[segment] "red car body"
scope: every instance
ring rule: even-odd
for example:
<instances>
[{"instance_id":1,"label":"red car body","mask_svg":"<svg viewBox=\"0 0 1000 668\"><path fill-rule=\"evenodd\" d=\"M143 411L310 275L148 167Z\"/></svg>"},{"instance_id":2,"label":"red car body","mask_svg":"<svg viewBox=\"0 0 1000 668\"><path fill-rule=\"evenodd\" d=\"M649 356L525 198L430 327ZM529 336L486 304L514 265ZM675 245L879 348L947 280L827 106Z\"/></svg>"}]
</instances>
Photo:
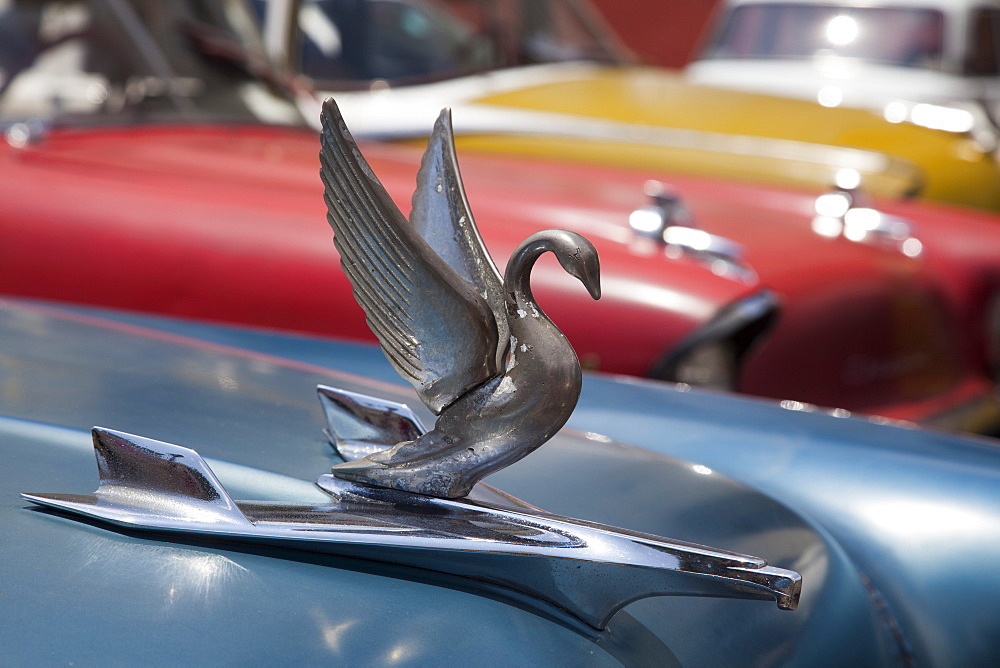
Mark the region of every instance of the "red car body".
<instances>
[{"instance_id":1,"label":"red car body","mask_svg":"<svg viewBox=\"0 0 1000 668\"><path fill-rule=\"evenodd\" d=\"M986 430L997 419L995 380L1000 361L1000 227L993 216L916 203L880 203L887 230L906 230L906 248L893 236L834 234L816 222L821 207L815 193L692 177L464 152L459 155L472 211L499 266L526 236L545 227L573 228L592 240L602 256L603 298L597 303L550 258L543 258L532 277L538 301L571 340L587 368L734 388L760 395L863 412ZM318 170L318 134L307 129L254 123L255 116L282 116L280 96L251 76L261 66L218 26L218 4L193 2L167 5L112 3L93 13L21 12L18 5L0 14L0 45L24 42L23 51L0 49L6 81L0 85L0 208L0 292L355 338L372 338L339 264L326 221ZM651 178L671 183L702 231L743 245L742 261L666 243L629 226L635 211L650 208L644 185ZM416 147L370 143L361 147L388 191L406 213L422 151ZM768 338L759 336L773 321L776 294L782 312ZM112 67L99 56L113 51Z\"/></svg>"},{"instance_id":2,"label":"red car body","mask_svg":"<svg viewBox=\"0 0 1000 668\"><path fill-rule=\"evenodd\" d=\"M363 339L372 338L341 270L326 224L317 167L317 136L311 131L258 125L54 130L34 144L0 149L0 289L7 293ZM805 192L659 174L679 191L703 229L742 243L746 260L781 299L782 315L770 334L745 357L738 389L749 393L921 421L946 417L952 410L986 410L994 388L988 319L1000 277L994 250L1000 246L1000 229L991 216L913 203L885 205L885 211L907 217L926 247L917 257L908 257L893 246L818 236L811 228L815 198ZM540 264L535 279L540 304L568 334L586 365L612 372L648 376L688 342L702 343L697 333L724 309L760 293L759 283L717 276L693 256L672 257L663 245L634 235L627 215L646 202L641 188L651 173L492 156L459 155L470 201L488 244L501 267L516 244L533 231L552 226L574 228L591 238L601 253L604 297L596 303L551 262ZM401 209L407 211L421 152L413 147L368 143L362 149ZM951 422L964 427L990 423L993 413L974 413ZM744 328L760 327L764 313L744 321Z\"/></svg>"},{"instance_id":3,"label":"red car body","mask_svg":"<svg viewBox=\"0 0 1000 668\"><path fill-rule=\"evenodd\" d=\"M840 235L830 239L815 232L816 198L814 194L732 184L722 191L678 178L673 183L686 195L705 229L743 243L746 260L755 268L763 284L773 289L781 299L783 316L768 338L745 362L740 391L916 421L931 421L939 425L987 431L997 428L996 388L1000 337L1000 222L995 215L916 201L877 202L878 212L906 224L921 246L914 258L903 253L897 243L874 239L857 242Z\"/></svg>"},{"instance_id":4,"label":"red car body","mask_svg":"<svg viewBox=\"0 0 1000 668\"><path fill-rule=\"evenodd\" d=\"M57 130L20 149L0 144L0 291L10 294L87 303L359 339L373 339L334 250L318 175L318 134L310 130L245 125ZM620 228L632 202L615 199L615 188L605 188L603 172L526 163L513 158L460 158L472 208L489 248L501 268L520 240L545 227L575 227L593 240L602 258L603 297L596 303L552 261L540 262L532 279L540 304L568 335L586 366L619 373L647 376L689 336L726 306L760 291L756 282L719 277L692 258L665 259L656 247ZM405 213L414 186L421 150L368 143L362 147L373 168Z\"/></svg>"}]
</instances>

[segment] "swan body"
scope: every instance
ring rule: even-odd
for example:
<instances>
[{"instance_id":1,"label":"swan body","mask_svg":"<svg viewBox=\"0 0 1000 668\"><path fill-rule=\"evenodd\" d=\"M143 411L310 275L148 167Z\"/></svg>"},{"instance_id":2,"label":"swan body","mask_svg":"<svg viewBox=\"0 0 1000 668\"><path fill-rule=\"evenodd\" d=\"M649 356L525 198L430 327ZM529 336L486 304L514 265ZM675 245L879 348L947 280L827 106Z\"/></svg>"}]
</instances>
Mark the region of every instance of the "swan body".
<instances>
[{"instance_id":1,"label":"swan body","mask_svg":"<svg viewBox=\"0 0 1000 668\"><path fill-rule=\"evenodd\" d=\"M571 415L579 395L582 377L579 362L568 340L535 303L528 280L535 261L546 252L553 252L564 269L581 281L596 300L600 294L597 250L583 237L567 230L546 230L530 236L513 252L502 280L476 228L463 189L455 155L448 109L438 119L421 167L410 222L398 211L357 149L332 99L326 101L323 113L322 171L330 221L342 262L370 324L390 362L407 379L438 418L432 431L359 460L333 466L335 476L357 482L446 498L464 497L479 479L526 456L554 435Z\"/></svg>"}]
</instances>

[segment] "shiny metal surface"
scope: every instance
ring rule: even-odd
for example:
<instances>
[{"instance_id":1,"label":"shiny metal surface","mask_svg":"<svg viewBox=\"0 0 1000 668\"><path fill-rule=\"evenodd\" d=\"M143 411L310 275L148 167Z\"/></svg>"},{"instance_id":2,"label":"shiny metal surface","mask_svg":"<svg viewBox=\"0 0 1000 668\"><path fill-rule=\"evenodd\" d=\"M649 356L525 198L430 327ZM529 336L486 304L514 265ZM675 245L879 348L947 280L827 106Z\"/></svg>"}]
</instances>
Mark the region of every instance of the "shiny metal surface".
<instances>
[{"instance_id":1,"label":"shiny metal surface","mask_svg":"<svg viewBox=\"0 0 1000 668\"><path fill-rule=\"evenodd\" d=\"M464 192L455 155L449 112L445 110L436 124L418 177L412 225L403 217L361 154L332 98L324 104L321 161L328 215L343 265L374 334L396 370L415 387L423 402L439 416L433 429L416 439L396 443L391 449L334 467L334 475L357 482L446 498L464 497L478 480L526 456L551 438L572 414L581 386L581 366L568 340L535 303L528 277L538 257L552 251L564 269L581 281L595 300L600 297L599 264L594 245L573 231L549 230L533 234L514 250L502 280L477 231Z\"/></svg>"},{"instance_id":2,"label":"shiny metal surface","mask_svg":"<svg viewBox=\"0 0 1000 668\"><path fill-rule=\"evenodd\" d=\"M894 248L908 257L918 257L923 251L923 244L914 234L913 223L903 218L887 214L872 206L865 194L854 188L839 187L816 198L815 215L811 224L813 231L818 235L830 238L841 236L851 241Z\"/></svg>"},{"instance_id":3,"label":"shiny metal surface","mask_svg":"<svg viewBox=\"0 0 1000 668\"><path fill-rule=\"evenodd\" d=\"M427 431L418 417L407 405L320 384L316 389L328 424L327 434L335 450L347 461L357 460L387 448L386 443L396 443L415 439Z\"/></svg>"},{"instance_id":4,"label":"shiny metal surface","mask_svg":"<svg viewBox=\"0 0 1000 668\"><path fill-rule=\"evenodd\" d=\"M801 577L796 573L767 567L766 561L740 554L740 568L716 551L686 543L680 543L545 513L480 481L473 489L467 501L495 513L504 513L501 508L529 512L531 515L501 516L505 521L516 523L526 521L533 526L530 532L537 531L547 521L566 522L545 531L562 531L564 536L573 535L575 530L569 527L580 525L606 532L605 538L590 542L608 549L607 553L587 554L582 558L603 560L609 568L614 564L637 566L648 562L646 555L613 538L622 535L654 540L658 549L674 554L687 550L673 569L682 572L723 574L767 587L782 609L796 609L801 588ZM399 435L421 427L418 419L403 405L322 385L318 390L328 424L327 434L338 449L341 443L355 443L364 439L369 448L375 446L380 435L387 444ZM572 591L580 590L591 605L603 600L605 616L601 619L591 611L581 615L578 604L570 606L552 596L548 577L539 582L541 596L568 608L591 625L603 627L624 601L635 600L664 592L662 583L632 576L625 587L613 573L603 575L609 582L587 582L586 576L571 586ZM442 510L468 512L466 504L458 501L420 501L419 497L360 486L345 488L345 483L332 476L321 476L316 484L335 497L342 498L344 494L392 503L395 508L405 507L417 500ZM700 586L689 583L700 595L719 595L718 582L704 582ZM512 579L500 580L515 588L524 586L525 571L522 565ZM470 513L470 523L482 528L492 520ZM586 536L580 536L574 547L585 548ZM732 581L733 589L753 590ZM542 543L532 539L534 547L551 547ZM498 578L478 571L476 577ZM569 592L558 585L564 597Z\"/></svg>"},{"instance_id":5,"label":"shiny metal surface","mask_svg":"<svg viewBox=\"0 0 1000 668\"><path fill-rule=\"evenodd\" d=\"M650 180L644 186L644 192L651 200L649 204L633 211L629 217L629 225L636 235L653 240L666 246L669 253L679 254L684 253L709 263L714 273L745 281L755 280L756 276L752 269L744 262L742 246L728 238L700 229L694 214L675 190L660 182Z\"/></svg>"},{"instance_id":6,"label":"shiny metal surface","mask_svg":"<svg viewBox=\"0 0 1000 668\"><path fill-rule=\"evenodd\" d=\"M643 190L650 200L648 205L637 210L632 213L629 220L630 226L636 234L665 243L664 233L667 228L672 226L697 227L693 213L677 192L659 181L651 180L645 183Z\"/></svg>"},{"instance_id":7,"label":"shiny metal surface","mask_svg":"<svg viewBox=\"0 0 1000 668\"><path fill-rule=\"evenodd\" d=\"M413 566L488 581L541 599L567 611L596 628L603 628L618 610L637 599L660 595L685 595L776 600L780 609L796 609L802 580L796 572L770 567L761 559L545 513L510 509L478 501L441 499L352 483L325 473L315 483L333 499L327 504L298 505L270 502L234 502L204 460L194 450L96 427L93 436L101 484L93 495L23 494L31 502L133 528L204 535L224 540L295 548Z\"/></svg>"}]
</instances>

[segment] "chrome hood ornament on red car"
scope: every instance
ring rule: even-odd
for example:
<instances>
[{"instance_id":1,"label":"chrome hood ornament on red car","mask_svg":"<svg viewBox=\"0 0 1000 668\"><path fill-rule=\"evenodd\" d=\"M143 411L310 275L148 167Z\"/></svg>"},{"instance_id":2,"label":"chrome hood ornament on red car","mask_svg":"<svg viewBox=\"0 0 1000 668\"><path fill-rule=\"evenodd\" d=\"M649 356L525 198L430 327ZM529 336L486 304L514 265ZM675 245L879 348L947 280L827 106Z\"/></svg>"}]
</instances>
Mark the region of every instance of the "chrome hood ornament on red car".
<instances>
[{"instance_id":1,"label":"chrome hood ornament on red car","mask_svg":"<svg viewBox=\"0 0 1000 668\"><path fill-rule=\"evenodd\" d=\"M515 253L502 283L474 226L458 173L447 114L439 120L419 174L412 228L396 209L359 152L331 101L324 111L323 180L336 242L359 299L392 364L413 383L421 399L440 417L429 432L406 405L320 386L319 391L333 445L347 461L315 480L330 501L317 505L234 500L201 455L188 448L101 428L92 430L100 482L93 494L23 494L31 502L132 529L192 535L208 540L281 547L367 559L465 577L552 605L594 627L602 629L619 609L638 599L664 594L776 600L779 609L796 609L802 582L798 573L770 566L763 559L548 513L477 481L533 451L562 427L575 405L580 389L580 368L571 347L533 302L527 278L532 264L543 251L552 250L565 268L598 296L596 251L582 236L558 231L533 235Z\"/></svg>"}]
</instances>

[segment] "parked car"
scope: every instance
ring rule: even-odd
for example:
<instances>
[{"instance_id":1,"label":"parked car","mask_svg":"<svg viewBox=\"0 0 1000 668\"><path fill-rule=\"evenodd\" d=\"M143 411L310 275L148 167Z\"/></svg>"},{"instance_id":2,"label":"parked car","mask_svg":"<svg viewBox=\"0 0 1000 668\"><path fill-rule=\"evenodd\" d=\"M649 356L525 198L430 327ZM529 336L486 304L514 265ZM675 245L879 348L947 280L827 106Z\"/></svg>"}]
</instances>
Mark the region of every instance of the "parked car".
<instances>
[{"instance_id":1,"label":"parked car","mask_svg":"<svg viewBox=\"0 0 1000 668\"><path fill-rule=\"evenodd\" d=\"M0 145L0 292L371 340L363 313L354 301L326 227L318 160L319 135L304 124L284 92L252 74L263 67L251 56L253 32L240 43L213 3L176 4L162 12L150 4L59 3L42 12L27 11L36 5L9 4L0 26L3 43L35 44L0 64L9 77L0 93L0 117L7 140ZM524 236L548 227L575 227L589 232L600 251L605 277L605 295L595 310L579 308L589 297L574 290L555 263L540 265L535 292L559 319L587 366L616 372L696 381L692 373L724 386L734 386L739 359L775 315L776 301L739 262L705 258L694 248L673 259L620 227L635 200L607 187L603 171L534 164L512 158L468 158L461 163L479 225L496 259L503 262ZM364 153L404 211L413 191L421 150L371 144ZM687 341L731 341L735 353L712 367L688 358ZM118 13L136 13L131 23Z\"/></svg>"},{"instance_id":2,"label":"parked car","mask_svg":"<svg viewBox=\"0 0 1000 668\"><path fill-rule=\"evenodd\" d=\"M812 100L824 105L872 109L894 123L905 121L943 130L974 133L995 145L1000 101L1000 62L996 49L1000 26L1000 3L995 0L921 0L906 2L875 1L862 4L824 0L779 1L765 0L727 0L716 15L714 29L700 56L686 70L690 80L700 83Z\"/></svg>"},{"instance_id":3,"label":"parked car","mask_svg":"<svg viewBox=\"0 0 1000 668\"><path fill-rule=\"evenodd\" d=\"M460 147L541 156L559 156L588 162L666 169L815 188L830 187L843 167L857 171L869 193L888 196L912 196L1000 211L1000 167L993 155L993 137L890 122L870 111L826 108L810 103L690 84L678 73L633 64L585 2L571 0L418 3L407 0L370 0L360 3L337 0L304 0L298 3L256 3L272 36L271 52L287 71L304 73L324 96L336 95L348 121L358 134L400 138L426 135L441 105L455 108ZM313 103L307 117L318 118L318 103ZM298 24L298 33L283 28Z\"/></svg>"},{"instance_id":4,"label":"parked car","mask_svg":"<svg viewBox=\"0 0 1000 668\"><path fill-rule=\"evenodd\" d=\"M601 254L605 295L595 306L556 265L541 263L535 293L568 334L587 368L666 379L977 431L991 431L998 421L996 393L998 275L993 240L1000 231L989 216L910 203L874 208L847 190L823 195L652 171L469 154L463 150L459 159L473 211L495 258L501 263L524 236L546 227L572 228L592 238ZM173 100L150 94L125 103L121 87L154 80L135 55L136 72L120 80L98 70L70 70L54 80L80 83L55 88L50 70L27 67L10 81L23 112L7 117L0 186L0 292L368 340L371 336L337 261L324 219L316 134L305 127L264 124L254 113L295 118L284 97L245 72L251 59L203 25L216 19L207 13L195 25L182 13L194 54L179 41L162 56L188 78L160 77L160 83L211 80L211 97L191 93ZM406 146L364 143L361 149L401 209L413 192L420 151ZM68 48L86 63L87 32L48 49L51 58ZM71 94L85 82L100 87L122 107ZM176 35L175 16L150 34ZM648 190L651 176L674 186ZM135 35L120 29L124 54ZM154 51L158 41L149 36L137 42ZM30 91L46 91L30 108ZM56 115L56 109L77 109L72 116Z\"/></svg>"},{"instance_id":5,"label":"parked car","mask_svg":"<svg viewBox=\"0 0 1000 668\"><path fill-rule=\"evenodd\" d=\"M745 359L739 387L744 392L953 427L989 432L997 425L998 311L1000 307L1000 229L995 216L920 202L870 201L862 193L833 189L816 197L798 192L733 186L703 192L676 177L673 181L703 230L741 243L745 259L781 300L783 315L766 340ZM728 204L742 203L743 216L714 216L722 191ZM758 210L749 201L761 202Z\"/></svg>"},{"instance_id":6,"label":"parked car","mask_svg":"<svg viewBox=\"0 0 1000 668\"><path fill-rule=\"evenodd\" d=\"M535 453L487 481L550 512L754 554L803 574L799 610L787 612L766 601L679 597L645 598L624 608L599 632L543 601L477 580L384 563L368 556L332 557L311 552L109 527L30 505L20 492L89 493L98 484L90 428L95 424L193 448L204 455L221 484L238 499L262 499L284 504L322 503L325 496L310 482L339 460L321 432L324 420L314 393L317 382L420 406L375 348L318 339L4 299L0 308L3 383L0 449L7 464L0 472L4 606L0 607L0 643L10 664L130 664L327 662L359 664L400 663L648 665L995 664L999 590L983 567L1000 557L1000 502L996 487L1000 456L996 443L782 409L768 403L647 383L589 376L573 424L588 431L566 429ZM626 431L656 449L645 451L608 438Z\"/></svg>"}]
</instances>

